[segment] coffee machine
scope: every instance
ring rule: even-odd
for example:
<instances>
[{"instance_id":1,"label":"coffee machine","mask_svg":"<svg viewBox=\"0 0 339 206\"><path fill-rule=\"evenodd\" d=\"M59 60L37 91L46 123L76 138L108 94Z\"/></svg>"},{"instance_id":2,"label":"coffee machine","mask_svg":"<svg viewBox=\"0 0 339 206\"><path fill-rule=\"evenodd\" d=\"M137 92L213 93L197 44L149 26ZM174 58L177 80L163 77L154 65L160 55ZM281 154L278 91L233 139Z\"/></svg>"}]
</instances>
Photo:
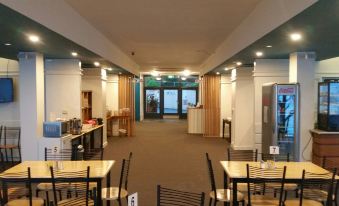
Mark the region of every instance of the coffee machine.
<instances>
[{"instance_id":1,"label":"coffee machine","mask_svg":"<svg viewBox=\"0 0 339 206\"><path fill-rule=\"evenodd\" d=\"M82 124L81 119L75 118L71 119L70 120L70 133L73 135L77 135L81 134L82 128Z\"/></svg>"}]
</instances>

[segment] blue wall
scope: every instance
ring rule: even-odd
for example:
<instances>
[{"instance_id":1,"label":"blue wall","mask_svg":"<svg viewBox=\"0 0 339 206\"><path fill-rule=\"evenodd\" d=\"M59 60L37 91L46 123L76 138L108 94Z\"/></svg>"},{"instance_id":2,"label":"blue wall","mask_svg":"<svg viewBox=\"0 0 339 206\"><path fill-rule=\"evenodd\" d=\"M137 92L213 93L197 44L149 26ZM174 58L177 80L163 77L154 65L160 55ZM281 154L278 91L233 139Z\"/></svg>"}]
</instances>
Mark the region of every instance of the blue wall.
<instances>
[{"instance_id":1,"label":"blue wall","mask_svg":"<svg viewBox=\"0 0 339 206\"><path fill-rule=\"evenodd\" d=\"M135 85L135 115L136 121L140 121L140 82L137 82Z\"/></svg>"}]
</instances>

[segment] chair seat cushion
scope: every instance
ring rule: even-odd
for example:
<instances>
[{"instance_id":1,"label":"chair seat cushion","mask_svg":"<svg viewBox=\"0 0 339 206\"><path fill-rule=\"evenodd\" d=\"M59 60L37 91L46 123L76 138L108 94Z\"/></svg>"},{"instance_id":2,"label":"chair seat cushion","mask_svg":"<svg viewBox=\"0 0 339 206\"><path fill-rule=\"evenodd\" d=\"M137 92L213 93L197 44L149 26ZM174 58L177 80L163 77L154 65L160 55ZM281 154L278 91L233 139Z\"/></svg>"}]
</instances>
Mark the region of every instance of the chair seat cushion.
<instances>
[{"instance_id":1,"label":"chair seat cushion","mask_svg":"<svg viewBox=\"0 0 339 206\"><path fill-rule=\"evenodd\" d=\"M53 187L52 183L40 183L37 185L37 189L40 190L45 191L49 191L53 190ZM59 190L65 190L70 188L70 183L56 183L56 189Z\"/></svg>"},{"instance_id":2,"label":"chair seat cushion","mask_svg":"<svg viewBox=\"0 0 339 206\"><path fill-rule=\"evenodd\" d=\"M119 187L111 187L109 188L103 188L102 191L102 199L105 200L116 200L118 199L119 191ZM120 198L124 198L127 197L128 193L128 191L122 188L121 187L121 191Z\"/></svg>"},{"instance_id":3,"label":"chair seat cushion","mask_svg":"<svg viewBox=\"0 0 339 206\"><path fill-rule=\"evenodd\" d=\"M328 195L327 191L326 191L319 189L310 189L306 188L308 189L304 189L303 193L303 197L307 199L312 199L319 202L325 202L327 199Z\"/></svg>"},{"instance_id":4,"label":"chair seat cushion","mask_svg":"<svg viewBox=\"0 0 339 206\"><path fill-rule=\"evenodd\" d=\"M251 205L256 206L279 206L279 199L274 198L269 196L261 195L251 195ZM248 198L246 198L246 202L248 202Z\"/></svg>"},{"instance_id":5,"label":"chair seat cushion","mask_svg":"<svg viewBox=\"0 0 339 206\"><path fill-rule=\"evenodd\" d=\"M247 192L248 188L247 183L237 183L237 190L243 192ZM233 187L233 183L230 183L229 186L230 189L234 188Z\"/></svg>"},{"instance_id":6,"label":"chair seat cushion","mask_svg":"<svg viewBox=\"0 0 339 206\"><path fill-rule=\"evenodd\" d=\"M226 202L231 202L233 199L233 194L232 190L228 189L218 189L216 190L217 196L216 194L218 202L219 201ZM238 201L242 201L244 200L244 196L241 192L237 192L237 199ZM215 194L214 191L211 191L209 194L210 198L214 199L215 198Z\"/></svg>"},{"instance_id":7,"label":"chair seat cushion","mask_svg":"<svg viewBox=\"0 0 339 206\"><path fill-rule=\"evenodd\" d=\"M29 201L29 199L25 198L21 199L17 199L9 201L6 205L7 206L30 206ZM44 206L44 200L41 198L33 198L32 201L32 206Z\"/></svg>"},{"instance_id":8,"label":"chair seat cushion","mask_svg":"<svg viewBox=\"0 0 339 206\"><path fill-rule=\"evenodd\" d=\"M289 183L285 183L284 186L284 190L287 191L293 191L297 189L298 187L298 185L297 184ZM281 183L266 183L265 186L269 188L273 188L280 189L281 187Z\"/></svg>"},{"instance_id":9,"label":"chair seat cushion","mask_svg":"<svg viewBox=\"0 0 339 206\"><path fill-rule=\"evenodd\" d=\"M315 201L313 200L303 199L302 204L304 206L322 206L324 205L320 202ZM299 206L300 204L300 199L292 199L290 200L286 200L285 202L285 206Z\"/></svg>"},{"instance_id":10,"label":"chair seat cushion","mask_svg":"<svg viewBox=\"0 0 339 206\"><path fill-rule=\"evenodd\" d=\"M85 206L86 204L86 198L84 197L80 197L78 198L73 198L65 199L63 200L58 202L57 205L60 206ZM94 201L92 199L88 199L88 206L94 206Z\"/></svg>"}]
</instances>

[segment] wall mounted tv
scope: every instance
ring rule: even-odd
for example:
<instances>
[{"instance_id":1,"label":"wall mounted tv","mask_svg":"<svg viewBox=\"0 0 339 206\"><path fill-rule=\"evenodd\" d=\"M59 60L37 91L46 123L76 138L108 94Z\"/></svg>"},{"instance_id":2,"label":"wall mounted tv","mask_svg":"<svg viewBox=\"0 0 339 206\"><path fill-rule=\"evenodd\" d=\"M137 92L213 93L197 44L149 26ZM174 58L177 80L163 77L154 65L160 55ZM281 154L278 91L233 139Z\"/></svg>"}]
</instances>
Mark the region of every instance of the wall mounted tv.
<instances>
[{"instance_id":1,"label":"wall mounted tv","mask_svg":"<svg viewBox=\"0 0 339 206\"><path fill-rule=\"evenodd\" d=\"M13 85L13 79L11 78L0 78L0 103L13 102L14 98Z\"/></svg>"}]
</instances>

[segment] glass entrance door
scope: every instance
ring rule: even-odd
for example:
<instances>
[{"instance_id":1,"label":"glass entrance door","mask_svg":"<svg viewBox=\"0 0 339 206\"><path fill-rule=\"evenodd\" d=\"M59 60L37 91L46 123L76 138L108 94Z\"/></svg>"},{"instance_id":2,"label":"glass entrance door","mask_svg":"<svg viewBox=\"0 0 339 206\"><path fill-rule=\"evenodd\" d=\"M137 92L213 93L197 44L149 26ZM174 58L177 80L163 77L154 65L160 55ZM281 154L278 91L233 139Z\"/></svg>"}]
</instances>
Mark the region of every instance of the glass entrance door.
<instances>
[{"instance_id":1,"label":"glass entrance door","mask_svg":"<svg viewBox=\"0 0 339 206\"><path fill-rule=\"evenodd\" d=\"M145 100L145 106L144 110L145 112L144 116L147 118L159 118L161 117L160 104L160 89L145 89L145 96L144 94Z\"/></svg>"},{"instance_id":2,"label":"glass entrance door","mask_svg":"<svg viewBox=\"0 0 339 206\"><path fill-rule=\"evenodd\" d=\"M197 89L182 89L181 104L182 105L181 118L185 118L187 117L187 113L188 107L193 106L195 106L197 103Z\"/></svg>"},{"instance_id":3,"label":"glass entrance door","mask_svg":"<svg viewBox=\"0 0 339 206\"><path fill-rule=\"evenodd\" d=\"M168 115L177 115L179 112L179 93L178 89L164 89L163 92L163 97L164 101L163 108L163 114Z\"/></svg>"}]
</instances>

